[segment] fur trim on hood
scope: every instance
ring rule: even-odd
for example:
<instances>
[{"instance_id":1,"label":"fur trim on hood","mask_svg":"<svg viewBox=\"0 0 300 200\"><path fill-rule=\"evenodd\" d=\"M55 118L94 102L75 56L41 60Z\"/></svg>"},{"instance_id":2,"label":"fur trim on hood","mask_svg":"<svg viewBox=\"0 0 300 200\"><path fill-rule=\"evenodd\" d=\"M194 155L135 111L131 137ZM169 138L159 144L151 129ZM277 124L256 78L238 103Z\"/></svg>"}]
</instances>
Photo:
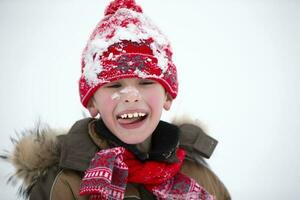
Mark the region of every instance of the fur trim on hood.
<instances>
[{"instance_id":1,"label":"fur trim on hood","mask_svg":"<svg viewBox=\"0 0 300 200\"><path fill-rule=\"evenodd\" d=\"M208 129L206 125L198 119L194 119L191 117L187 115L181 115L183 116L178 116L174 117L171 121L171 123L176 125L180 127L181 125L188 124L199 127L201 130L207 134L208 133Z\"/></svg>"},{"instance_id":2,"label":"fur trim on hood","mask_svg":"<svg viewBox=\"0 0 300 200\"><path fill-rule=\"evenodd\" d=\"M27 196L35 183L36 183L38 178L46 174L50 167L58 165L60 157L59 141L57 136L67 134L68 131L58 130L52 129L48 126L41 126L41 124L37 124L36 127L30 130L26 130L17 135L17 138L10 138L15 147L12 151L3 155L0 155L1 158L11 163L15 168L15 173L9 178L8 182L13 182L17 179L23 180L23 183L19 189L19 194ZM188 141L191 139L186 137L180 138L184 147L187 151L187 157L201 163L206 165L205 161L199 155L209 158L209 157L217 143L213 138L215 142L210 154L192 153L195 151L202 151L196 144L199 140L208 137L199 126L199 123L187 117L177 118L172 123L178 126L184 131L188 133L185 135L195 135L193 141Z\"/></svg>"},{"instance_id":3,"label":"fur trim on hood","mask_svg":"<svg viewBox=\"0 0 300 200\"><path fill-rule=\"evenodd\" d=\"M44 175L48 170L52 166L57 164L59 159L59 154L58 147L56 141L56 136L62 133L62 131L52 129L47 126L41 126L41 124L37 124L35 128L28 130L22 131L21 133L17 134L16 138L11 138L12 143L14 144L14 148L12 152L1 155L1 158L8 161L15 167L15 173L8 179L8 183L13 183L17 179L21 179L23 182L19 189L19 193L26 196L36 182L39 177Z\"/></svg>"}]
</instances>

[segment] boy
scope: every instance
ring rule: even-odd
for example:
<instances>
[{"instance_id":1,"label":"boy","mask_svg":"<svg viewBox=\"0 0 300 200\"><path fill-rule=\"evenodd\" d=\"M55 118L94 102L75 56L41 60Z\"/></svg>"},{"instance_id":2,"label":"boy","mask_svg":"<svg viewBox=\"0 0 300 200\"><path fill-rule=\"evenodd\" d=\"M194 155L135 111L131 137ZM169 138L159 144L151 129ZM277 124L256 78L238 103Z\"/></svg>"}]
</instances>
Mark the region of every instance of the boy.
<instances>
[{"instance_id":1,"label":"boy","mask_svg":"<svg viewBox=\"0 0 300 200\"><path fill-rule=\"evenodd\" d=\"M16 175L24 179L23 193L31 199L177 199L231 199L225 187L221 182L206 165L201 156L209 157L216 145L216 141L203 133L199 127L190 124L176 125L160 121L162 110L169 110L173 100L177 97L178 88L176 68L172 61L172 52L168 40L149 19L144 16L141 7L135 4L134 0L115 0L106 8L105 17L97 26L93 32L82 55L82 75L79 82L80 97L83 106L87 108L92 118L83 119L75 123L68 134L63 134L56 137L45 130L26 136L18 142L14 152L8 157L18 170ZM96 118L99 113L100 117Z\"/></svg>"}]
</instances>

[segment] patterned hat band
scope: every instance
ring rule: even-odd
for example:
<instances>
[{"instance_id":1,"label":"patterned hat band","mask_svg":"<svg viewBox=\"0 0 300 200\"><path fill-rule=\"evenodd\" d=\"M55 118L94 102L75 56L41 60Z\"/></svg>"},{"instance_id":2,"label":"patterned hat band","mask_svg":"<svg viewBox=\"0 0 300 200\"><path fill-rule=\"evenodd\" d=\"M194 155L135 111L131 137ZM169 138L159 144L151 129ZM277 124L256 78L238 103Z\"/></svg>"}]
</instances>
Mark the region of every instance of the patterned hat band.
<instances>
[{"instance_id":1,"label":"patterned hat band","mask_svg":"<svg viewBox=\"0 0 300 200\"><path fill-rule=\"evenodd\" d=\"M82 103L86 108L89 100L97 89L103 85L114 81L126 78L138 78L149 79L154 80L160 83L171 96L172 98L176 98L177 90L174 90L174 86L172 87L170 83L177 86L177 81L172 74L169 69L173 69L176 67L171 65L174 63L168 63L169 67L164 73L161 68L157 66L157 60L154 56L134 53L124 54L117 56L113 59L110 59L106 57L102 57L101 63L104 69L97 75L99 82L91 86L83 76L80 78L80 82L81 88L87 88L86 92L81 94L85 95L82 98Z\"/></svg>"}]
</instances>

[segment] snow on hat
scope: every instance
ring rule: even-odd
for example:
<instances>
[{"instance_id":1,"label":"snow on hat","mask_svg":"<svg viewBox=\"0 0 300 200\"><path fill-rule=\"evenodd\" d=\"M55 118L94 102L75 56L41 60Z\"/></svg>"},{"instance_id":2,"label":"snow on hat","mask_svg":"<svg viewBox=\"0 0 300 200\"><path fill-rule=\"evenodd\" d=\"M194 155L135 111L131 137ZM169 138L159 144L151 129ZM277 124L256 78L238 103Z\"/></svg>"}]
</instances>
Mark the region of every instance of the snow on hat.
<instances>
[{"instance_id":1,"label":"snow on hat","mask_svg":"<svg viewBox=\"0 0 300 200\"><path fill-rule=\"evenodd\" d=\"M126 78L136 77L155 80L159 82L171 96L174 99L177 95L178 90L177 71L175 66L172 61L172 52L169 41L153 23L144 15L140 6L136 5L135 0L115 0L105 9L105 17L98 24L92 33L82 54L82 74L79 81L80 96L82 104L86 107L90 99L98 88L105 84L119 79Z\"/></svg>"}]
</instances>

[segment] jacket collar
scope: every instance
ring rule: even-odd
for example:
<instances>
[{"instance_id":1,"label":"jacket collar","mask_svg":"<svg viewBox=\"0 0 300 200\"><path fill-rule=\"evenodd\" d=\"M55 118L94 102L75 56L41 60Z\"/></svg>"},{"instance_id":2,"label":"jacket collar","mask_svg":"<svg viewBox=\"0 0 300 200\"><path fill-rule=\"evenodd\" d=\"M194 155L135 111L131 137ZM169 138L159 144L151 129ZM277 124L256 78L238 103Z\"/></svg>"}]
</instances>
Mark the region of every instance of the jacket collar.
<instances>
[{"instance_id":1,"label":"jacket collar","mask_svg":"<svg viewBox=\"0 0 300 200\"><path fill-rule=\"evenodd\" d=\"M132 152L138 159L142 161L153 160L159 161L168 162L172 163L177 161L177 159L175 151L179 144L179 131L178 127L172 124L162 121L160 121L158 125L154 131L152 135L151 142L151 147L149 152L142 152L134 145L127 144L123 142L114 135L110 131L105 125L101 119L95 122L96 131L99 137L101 137L105 140L111 141L110 144L115 147L117 146L121 146Z\"/></svg>"},{"instance_id":2,"label":"jacket collar","mask_svg":"<svg viewBox=\"0 0 300 200\"><path fill-rule=\"evenodd\" d=\"M137 157L139 159L143 161L150 160L162 161L171 163L177 161L175 151L178 146L179 135L179 131L178 127L169 123L162 121L161 120L152 135L151 149L149 153L140 152L135 145L129 145L124 143L114 136L104 124L102 120L98 120L91 118L86 118L75 123L72 127L67 135L60 136L60 152L61 154L59 164L60 167L83 172L88 168L90 161L93 157L100 149L109 148L116 146L122 146L133 152Z\"/></svg>"}]
</instances>

